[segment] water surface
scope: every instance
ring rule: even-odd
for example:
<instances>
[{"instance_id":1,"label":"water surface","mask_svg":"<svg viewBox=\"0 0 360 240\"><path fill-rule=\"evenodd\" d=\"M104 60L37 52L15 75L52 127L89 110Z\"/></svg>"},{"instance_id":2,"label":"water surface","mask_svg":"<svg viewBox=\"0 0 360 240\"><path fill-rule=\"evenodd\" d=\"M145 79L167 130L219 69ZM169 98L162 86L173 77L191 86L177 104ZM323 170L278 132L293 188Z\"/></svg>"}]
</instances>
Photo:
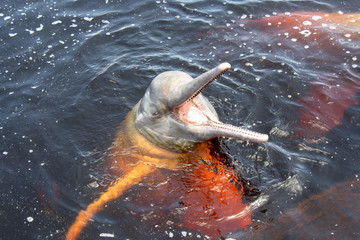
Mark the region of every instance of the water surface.
<instances>
[{"instance_id":1,"label":"water surface","mask_svg":"<svg viewBox=\"0 0 360 240\"><path fill-rule=\"evenodd\" d=\"M231 140L220 139L220 147L229 157L242 180L255 190L243 200L249 204L258 204L252 213L252 225L224 236L230 238L253 238L272 228L272 223L282 226L278 231L287 231L290 227L279 224L279 216L290 211L317 194L331 194L327 190L336 184L358 179L360 168L359 160L360 124L359 91L360 79L359 66L360 54L359 29L337 27L323 31L326 37L310 40L291 37L291 31L263 26L279 14L297 12L355 13L360 11L360 3L356 1L203 1L105 1L3 1L0 5L0 48L2 53L0 75L0 122L1 142L0 147L1 239L63 239L79 210L84 208L103 191L105 183L112 179L101 167L106 159L106 153L114 138L117 128L131 109L141 98L151 80L159 73L170 70L181 70L194 77L224 61L230 62L233 68L205 89L204 93L214 105L223 122L244 126L270 135L269 142L261 145ZM96 218L84 232L83 239L106 239L108 233L118 239L188 239L207 238L204 234L175 225L172 217L161 219L162 224L152 224L152 209L136 213L138 205L120 200ZM322 237L346 238L359 237L359 219L339 200L333 216L339 223L321 222ZM336 105L319 113L318 118L334 119L336 123L320 132L303 122L315 110L313 101ZM350 184L339 185L354 203L360 201L358 196L348 191ZM139 218L145 214L149 219L140 225ZM343 232L341 222L350 220ZM292 238L302 239L300 233ZM341 90L325 90L336 87Z\"/></svg>"}]
</instances>

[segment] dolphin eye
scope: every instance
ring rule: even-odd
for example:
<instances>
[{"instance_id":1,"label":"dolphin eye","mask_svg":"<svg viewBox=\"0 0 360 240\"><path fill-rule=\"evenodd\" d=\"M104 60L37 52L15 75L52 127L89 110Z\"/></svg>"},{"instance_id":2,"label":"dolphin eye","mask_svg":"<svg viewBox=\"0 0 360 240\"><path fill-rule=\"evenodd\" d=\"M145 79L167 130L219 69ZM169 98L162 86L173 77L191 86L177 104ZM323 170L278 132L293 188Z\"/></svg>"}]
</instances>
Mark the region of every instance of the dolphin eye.
<instances>
[{"instance_id":1,"label":"dolphin eye","mask_svg":"<svg viewBox=\"0 0 360 240\"><path fill-rule=\"evenodd\" d=\"M151 104L147 106L147 111L149 115L153 118L159 118L161 115L161 109L159 109L156 105L152 104Z\"/></svg>"},{"instance_id":2,"label":"dolphin eye","mask_svg":"<svg viewBox=\"0 0 360 240\"><path fill-rule=\"evenodd\" d=\"M159 115L160 115L158 110L156 108L152 108L150 111L150 114L154 117L159 117Z\"/></svg>"}]
</instances>

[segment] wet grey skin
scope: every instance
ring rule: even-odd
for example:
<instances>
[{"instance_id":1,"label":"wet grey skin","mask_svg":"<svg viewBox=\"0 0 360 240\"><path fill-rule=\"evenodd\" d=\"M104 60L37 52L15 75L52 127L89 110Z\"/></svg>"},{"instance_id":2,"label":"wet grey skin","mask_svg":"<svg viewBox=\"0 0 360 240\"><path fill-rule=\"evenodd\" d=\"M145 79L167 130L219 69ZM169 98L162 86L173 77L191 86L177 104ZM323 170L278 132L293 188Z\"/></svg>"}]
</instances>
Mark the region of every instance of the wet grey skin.
<instances>
[{"instance_id":1,"label":"wet grey skin","mask_svg":"<svg viewBox=\"0 0 360 240\"><path fill-rule=\"evenodd\" d=\"M144 96L140 101L135 108L135 126L142 135L152 142L158 145L173 149L187 149L197 143L212 139L218 137L226 137L244 140L253 142L262 143L268 141L268 135L255 132L243 128L220 122L217 113L212 105L200 92L210 83L231 67L229 63L222 63L216 67L202 74L194 79L189 75L180 71L170 71L159 74L151 83L146 91Z\"/></svg>"}]
</instances>

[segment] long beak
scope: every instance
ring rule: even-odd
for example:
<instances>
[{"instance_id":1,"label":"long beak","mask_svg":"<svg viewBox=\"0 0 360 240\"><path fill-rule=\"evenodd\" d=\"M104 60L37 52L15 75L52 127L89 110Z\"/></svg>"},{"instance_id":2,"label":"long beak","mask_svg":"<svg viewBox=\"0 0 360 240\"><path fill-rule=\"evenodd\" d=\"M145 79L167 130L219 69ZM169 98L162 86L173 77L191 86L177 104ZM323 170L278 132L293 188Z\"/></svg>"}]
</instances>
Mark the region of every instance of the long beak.
<instances>
[{"instance_id":1,"label":"long beak","mask_svg":"<svg viewBox=\"0 0 360 240\"><path fill-rule=\"evenodd\" d=\"M228 124L226 124L216 121L209 120L203 127L208 128L204 131L212 138L217 137L227 137L239 139L254 142L262 143L268 141L268 135L255 132L239 127ZM232 67L229 63L222 63L214 68L204 73L197 77L189 84L183 85L178 91L176 102L179 106L191 100L199 94L205 87L219 76L226 71Z\"/></svg>"},{"instance_id":2,"label":"long beak","mask_svg":"<svg viewBox=\"0 0 360 240\"><path fill-rule=\"evenodd\" d=\"M223 123L221 122L213 121L209 120L206 124L207 130L211 134L212 134L211 138L216 137L228 137L242 140L260 143L263 143L268 141L268 136L269 135L256 132L246 129L228 124Z\"/></svg>"},{"instance_id":3,"label":"long beak","mask_svg":"<svg viewBox=\"0 0 360 240\"><path fill-rule=\"evenodd\" d=\"M216 67L202 74L191 81L191 84L188 84L178 85L177 93L173 97L171 104L168 104L168 107L173 108L177 107L189 101L195 97L210 83L227 70L231 68L231 65L228 63L221 63Z\"/></svg>"}]
</instances>

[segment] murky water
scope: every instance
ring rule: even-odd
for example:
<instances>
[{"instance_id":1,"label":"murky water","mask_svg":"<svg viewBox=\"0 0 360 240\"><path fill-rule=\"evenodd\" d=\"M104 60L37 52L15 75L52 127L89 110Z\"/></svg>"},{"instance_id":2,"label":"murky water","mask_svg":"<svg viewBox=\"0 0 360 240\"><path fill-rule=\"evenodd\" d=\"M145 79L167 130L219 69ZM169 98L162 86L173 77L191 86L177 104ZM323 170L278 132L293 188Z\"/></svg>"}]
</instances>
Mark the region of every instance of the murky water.
<instances>
[{"instance_id":1,"label":"murky water","mask_svg":"<svg viewBox=\"0 0 360 240\"><path fill-rule=\"evenodd\" d=\"M252 207L250 226L221 234L226 238L243 239L269 239L343 238L348 239L359 238L359 180L360 102L360 48L359 1L181 1L104 1L2 1L0 5L0 47L1 51L0 126L1 137L0 152L1 220L0 239L64 239L69 227L79 212L100 195L106 184L115 178L103 167L118 127L126 115L141 98L152 79L163 71L180 70L188 73L194 77L224 61L232 63L232 69L206 88L203 92L213 104L222 121L270 134L270 141L264 144L254 144L220 138L219 149L245 185L243 203ZM150 181L133 188L123 197L110 204L90 222L79 239L207 239L206 233L192 229L181 223L183 207L170 191L162 189L163 199L171 199L155 204L157 192L148 190L158 184ZM172 172L171 180L182 178ZM294 14L297 12L317 12L313 14ZM161 174L168 176L165 170Z\"/></svg>"}]
</instances>

